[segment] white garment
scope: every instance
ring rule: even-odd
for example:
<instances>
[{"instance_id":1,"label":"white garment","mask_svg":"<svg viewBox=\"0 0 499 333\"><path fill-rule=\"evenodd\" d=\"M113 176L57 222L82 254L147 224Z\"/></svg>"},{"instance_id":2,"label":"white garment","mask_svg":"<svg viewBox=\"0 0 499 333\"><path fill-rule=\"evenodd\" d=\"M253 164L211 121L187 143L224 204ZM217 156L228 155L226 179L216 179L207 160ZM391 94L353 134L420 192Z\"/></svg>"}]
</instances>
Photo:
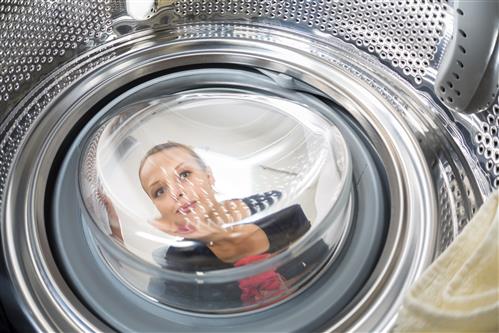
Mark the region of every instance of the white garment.
<instances>
[{"instance_id":1,"label":"white garment","mask_svg":"<svg viewBox=\"0 0 499 333\"><path fill-rule=\"evenodd\" d=\"M394 328L394 332L449 332L464 331L499 332L499 191L495 191L487 200L462 232L443 254L429 267L411 289L405 298Z\"/></svg>"}]
</instances>

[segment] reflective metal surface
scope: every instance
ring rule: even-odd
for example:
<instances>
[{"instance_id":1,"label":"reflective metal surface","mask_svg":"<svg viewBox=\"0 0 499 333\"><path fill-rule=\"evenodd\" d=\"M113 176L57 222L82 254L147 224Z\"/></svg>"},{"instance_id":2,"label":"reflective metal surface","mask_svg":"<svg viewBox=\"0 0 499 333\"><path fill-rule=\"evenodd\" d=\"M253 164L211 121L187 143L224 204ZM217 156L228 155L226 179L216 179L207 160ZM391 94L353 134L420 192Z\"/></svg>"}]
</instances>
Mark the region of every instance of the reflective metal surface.
<instances>
[{"instance_id":1,"label":"reflective metal surface","mask_svg":"<svg viewBox=\"0 0 499 333\"><path fill-rule=\"evenodd\" d=\"M11 297L36 329L46 331L104 330L119 329L119 318L104 320L72 287L50 239L51 227L50 195L58 164L64 157L64 152L81 129L114 97L134 85L162 73L181 70L188 66L242 66L280 73L275 79L283 87L308 91L339 105L374 148L386 174L390 205L389 226L383 250L374 270L354 299L334 317L320 312L313 325L320 330L387 330L393 320L404 292L440 251L444 250L466 224L491 189L499 186L499 143L497 139L499 108L497 103L488 111L474 115L460 115L443 108L432 90L441 54L450 35L452 23L452 7L446 3L415 5L411 2L341 1L151 1L151 12L133 13L129 4L121 1L94 1L39 2L0 0L0 100L1 115L0 168L1 232L5 272ZM302 329L309 329L307 308L298 311L283 304L273 309L302 322ZM261 323L283 330L275 316L262 314ZM220 329L197 317L187 319L210 330ZM250 330L249 319L243 317L227 321L228 326L246 323L246 330ZM162 317L159 307L153 316Z\"/></svg>"}]
</instances>

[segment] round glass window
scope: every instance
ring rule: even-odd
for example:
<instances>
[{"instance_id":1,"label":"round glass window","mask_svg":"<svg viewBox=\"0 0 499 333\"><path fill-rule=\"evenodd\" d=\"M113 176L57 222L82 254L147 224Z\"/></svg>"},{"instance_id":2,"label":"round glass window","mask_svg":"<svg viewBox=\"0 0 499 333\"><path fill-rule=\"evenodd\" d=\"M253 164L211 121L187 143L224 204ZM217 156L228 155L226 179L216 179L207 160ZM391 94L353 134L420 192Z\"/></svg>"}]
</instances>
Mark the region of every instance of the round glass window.
<instances>
[{"instance_id":1,"label":"round glass window","mask_svg":"<svg viewBox=\"0 0 499 333\"><path fill-rule=\"evenodd\" d=\"M351 217L351 165L349 151L341 134L332 123L305 105L277 97L237 92L212 90L207 92L180 93L121 106L110 111L111 118L97 127L86 143L80 167L80 188L91 238L105 261L120 280L149 300L187 311L225 313L254 310L286 300L310 282L331 259L345 237Z\"/></svg>"}]
</instances>

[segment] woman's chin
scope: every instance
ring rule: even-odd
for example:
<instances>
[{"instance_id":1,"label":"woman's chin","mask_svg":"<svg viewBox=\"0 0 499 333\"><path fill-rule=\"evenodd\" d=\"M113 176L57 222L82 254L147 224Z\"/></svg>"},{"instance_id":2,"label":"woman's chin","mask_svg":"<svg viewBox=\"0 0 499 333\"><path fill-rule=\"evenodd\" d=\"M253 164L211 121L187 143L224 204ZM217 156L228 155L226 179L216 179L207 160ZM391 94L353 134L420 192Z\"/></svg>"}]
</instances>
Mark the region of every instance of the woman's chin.
<instances>
[{"instance_id":1,"label":"woman's chin","mask_svg":"<svg viewBox=\"0 0 499 333\"><path fill-rule=\"evenodd\" d=\"M194 234L198 231L197 230L194 226L190 225L180 225L182 226L177 226L176 233L183 236L188 235Z\"/></svg>"}]
</instances>

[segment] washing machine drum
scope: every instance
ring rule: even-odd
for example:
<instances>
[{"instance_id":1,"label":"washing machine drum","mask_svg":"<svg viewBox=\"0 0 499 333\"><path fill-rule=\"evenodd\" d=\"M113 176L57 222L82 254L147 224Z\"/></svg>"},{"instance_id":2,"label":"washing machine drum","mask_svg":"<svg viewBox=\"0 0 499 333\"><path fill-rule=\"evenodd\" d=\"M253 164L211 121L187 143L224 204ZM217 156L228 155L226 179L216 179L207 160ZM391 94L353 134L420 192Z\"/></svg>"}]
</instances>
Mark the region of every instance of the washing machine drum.
<instances>
[{"instance_id":1,"label":"washing machine drum","mask_svg":"<svg viewBox=\"0 0 499 333\"><path fill-rule=\"evenodd\" d=\"M368 280L380 258L388 227L389 200L385 171L370 144L339 106L323 98L310 87L308 92L283 87L276 82L274 73L242 68L184 69L131 86L107 103L79 132L68 146L53 176L50 200L53 244L66 278L90 308L99 308L98 314L118 329L138 331L184 330L231 331L236 324L242 330L316 330L323 320L333 318L351 302ZM224 84L212 84L214 79Z\"/></svg>"},{"instance_id":2,"label":"washing machine drum","mask_svg":"<svg viewBox=\"0 0 499 333\"><path fill-rule=\"evenodd\" d=\"M154 1L153 10L142 17L122 2L15 4L0 0L0 17L13 21L39 14L56 17L54 32L35 59L27 48L26 64L0 73L0 101L8 112L1 114L0 185L2 254L1 267L4 330L76 331L205 332L377 331L390 329L406 291L428 265L452 241L499 179L499 154L495 162L493 144L498 150L496 105L486 114L487 128L474 126L481 117L453 114L430 92L437 63L432 60L445 36L441 28L412 37L398 36L392 26L375 25L373 33L393 31L393 43L418 45L425 61L398 67L409 55L393 53L388 64L385 53L363 35L353 36L371 12L388 17L396 4L351 2L276 2ZM444 25L449 6L440 4L415 10L443 15L407 19ZM12 62L17 44L7 44L0 49L0 58ZM458 140L465 134L477 142L478 151L470 150ZM476 154L485 158L475 166Z\"/></svg>"}]
</instances>

